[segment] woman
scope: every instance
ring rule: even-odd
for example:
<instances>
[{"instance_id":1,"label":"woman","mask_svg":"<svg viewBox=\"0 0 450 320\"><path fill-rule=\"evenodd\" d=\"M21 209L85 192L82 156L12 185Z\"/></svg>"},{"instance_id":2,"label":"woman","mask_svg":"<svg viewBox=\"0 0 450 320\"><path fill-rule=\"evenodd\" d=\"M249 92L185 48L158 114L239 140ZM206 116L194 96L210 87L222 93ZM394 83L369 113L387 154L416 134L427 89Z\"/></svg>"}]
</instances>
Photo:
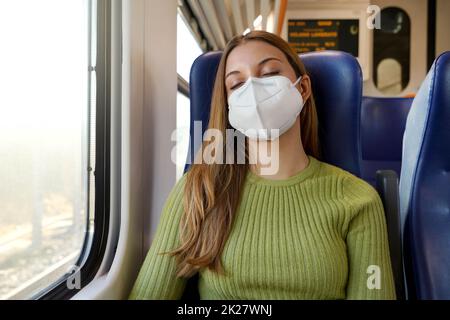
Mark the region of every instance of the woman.
<instances>
[{"instance_id":1,"label":"woman","mask_svg":"<svg viewBox=\"0 0 450 320\"><path fill-rule=\"evenodd\" d=\"M343 170L320 161L317 118L310 80L302 63L287 43L276 35L261 31L253 31L243 36L237 36L228 43L219 65L214 87L208 129L219 129L225 135L226 130L234 127L245 135L245 151L246 163L222 164L194 164L173 189L167 201L154 239L131 294L131 299L176 299L181 297L188 277L199 272L199 291L201 299L395 299L395 294L383 208L377 192L365 182ZM263 163L258 150L263 146L272 150L268 162ZM203 141L204 148L212 142ZM273 165L274 170L264 170Z\"/></svg>"}]
</instances>

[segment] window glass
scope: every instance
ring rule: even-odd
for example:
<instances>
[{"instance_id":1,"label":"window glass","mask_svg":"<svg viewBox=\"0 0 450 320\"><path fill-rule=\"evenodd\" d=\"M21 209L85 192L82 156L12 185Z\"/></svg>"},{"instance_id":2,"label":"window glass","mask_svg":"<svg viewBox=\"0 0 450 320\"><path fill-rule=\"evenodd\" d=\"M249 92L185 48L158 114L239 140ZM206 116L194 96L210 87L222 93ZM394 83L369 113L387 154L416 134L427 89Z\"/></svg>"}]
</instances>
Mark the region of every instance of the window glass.
<instances>
[{"instance_id":1,"label":"window glass","mask_svg":"<svg viewBox=\"0 0 450 320\"><path fill-rule=\"evenodd\" d=\"M196 40L190 31L182 17L178 13L177 18L177 72L183 79L189 82L189 76L191 67L195 59L202 54L202 51ZM176 150L176 175L178 180L182 176L186 160L189 143L190 104L189 98L179 91L177 97L177 132L176 137L177 141Z\"/></svg>"},{"instance_id":2,"label":"window glass","mask_svg":"<svg viewBox=\"0 0 450 320\"><path fill-rule=\"evenodd\" d=\"M410 33L411 29L409 16L404 10L394 7L389 7L381 10L381 28L374 30L373 72L374 78L374 82L379 91L386 95L396 95L401 93L408 85L410 76L410 47L411 37Z\"/></svg>"},{"instance_id":3,"label":"window glass","mask_svg":"<svg viewBox=\"0 0 450 320\"><path fill-rule=\"evenodd\" d=\"M398 94L402 91L402 67L398 61L390 58L386 58L379 63L377 69L378 89L385 94L389 95L393 95Z\"/></svg>"},{"instance_id":4,"label":"window glass","mask_svg":"<svg viewBox=\"0 0 450 320\"><path fill-rule=\"evenodd\" d=\"M182 18L178 13L177 18L177 71L179 75L189 82L189 75L192 64L197 57L202 54L202 51L196 40L186 25Z\"/></svg>"},{"instance_id":5,"label":"window glass","mask_svg":"<svg viewBox=\"0 0 450 320\"><path fill-rule=\"evenodd\" d=\"M95 104L95 93L89 89L95 82L94 73L89 66L91 0L68 1L54 0L0 0L0 38L2 42L0 53L0 182L0 299L26 299L46 288L73 268L80 255L88 228L89 202L93 202L93 186L88 188L89 182L93 181L92 172L93 165L90 149L94 149L95 140L90 139L90 127L95 128L95 113L89 112Z\"/></svg>"}]
</instances>

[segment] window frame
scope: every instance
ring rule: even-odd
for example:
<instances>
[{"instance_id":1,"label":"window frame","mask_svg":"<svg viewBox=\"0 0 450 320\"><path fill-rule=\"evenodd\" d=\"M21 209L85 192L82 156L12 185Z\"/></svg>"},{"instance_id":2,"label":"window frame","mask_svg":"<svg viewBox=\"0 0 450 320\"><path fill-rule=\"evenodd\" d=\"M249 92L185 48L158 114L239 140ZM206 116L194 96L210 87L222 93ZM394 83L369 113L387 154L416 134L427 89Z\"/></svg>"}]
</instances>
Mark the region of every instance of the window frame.
<instances>
[{"instance_id":1,"label":"window frame","mask_svg":"<svg viewBox=\"0 0 450 320\"><path fill-rule=\"evenodd\" d=\"M177 74L177 88L178 92L179 92L188 98L189 98L190 93L189 92L189 83L179 74Z\"/></svg>"},{"instance_id":2,"label":"window frame","mask_svg":"<svg viewBox=\"0 0 450 320\"><path fill-rule=\"evenodd\" d=\"M177 74L177 95L179 94L178 93L182 95L188 99L190 99L190 90L189 83L179 74ZM190 142L189 140L188 149L186 155L186 160L185 158L183 173L185 173L188 167L187 160L189 159L190 155ZM176 170L179 170L177 168L178 163L176 166ZM178 103L178 97L177 99L177 105ZM191 113L191 110L188 111ZM177 147L178 149L178 145L177 143ZM178 171L177 171L177 175L178 173ZM189 130L190 132L190 127Z\"/></svg>"},{"instance_id":3,"label":"window frame","mask_svg":"<svg viewBox=\"0 0 450 320\"><path fill-rule=\"evenodd\" d=\"M110 215L110 144L111 122L111 38L112 0L97 0L97 53L95 70L96 74L96 96L95 151L95 169L94 173L95 183L94 227L90 230L90 212L87 216L88 221L86 234L80 255L75 264L79 269L80 280L81 284L80 289L68 289L67 280L74 273L67 273L58 280L30 298L36 300L63 300L70 299L92 281L100 267L105 253L107 243ZM89 0L89 20L91 20L92 4L91 0Z\"/></svg>"}]
</instances>

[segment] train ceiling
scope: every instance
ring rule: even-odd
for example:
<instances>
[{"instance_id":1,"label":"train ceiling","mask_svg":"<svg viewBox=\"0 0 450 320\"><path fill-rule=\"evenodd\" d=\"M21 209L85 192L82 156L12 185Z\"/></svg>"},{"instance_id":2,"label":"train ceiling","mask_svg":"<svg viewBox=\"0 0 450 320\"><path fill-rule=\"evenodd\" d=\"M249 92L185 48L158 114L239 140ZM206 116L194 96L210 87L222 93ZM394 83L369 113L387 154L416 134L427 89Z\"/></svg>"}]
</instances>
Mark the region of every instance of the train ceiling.
<instances>
[{"instance_id":1,"label":"train ceiling","mask_svg":"<svg viewBox=\"0 0 450 320\"><path fill-rule=\"evenodd\" d=\"M179 12L194 34L203 50L222 50L226 44L233 36L247 32L251 30L264 30L280 34L282 21L288 0L179 0Z\"/></svg>"}]
</instances>

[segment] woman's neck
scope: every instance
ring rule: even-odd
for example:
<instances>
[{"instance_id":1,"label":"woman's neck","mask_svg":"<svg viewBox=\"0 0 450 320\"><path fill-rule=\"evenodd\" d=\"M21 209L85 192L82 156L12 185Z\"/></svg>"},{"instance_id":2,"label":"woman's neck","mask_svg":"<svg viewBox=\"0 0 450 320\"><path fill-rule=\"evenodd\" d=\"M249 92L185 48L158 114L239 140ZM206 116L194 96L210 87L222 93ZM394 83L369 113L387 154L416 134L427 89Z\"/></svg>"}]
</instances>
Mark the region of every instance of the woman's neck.
<instances>
[{"instance_id":1,"label":"woman's neck","mask_svg":"<svg viewBox=\"0 0 450 320\"><path fill-rule=\"evenodd\" d=\"M296 124L278 139L273 141L263 141L249 140L249 148L250 170L257 175L262 176L268 179L279 180L286 179L298 173L307 167L309 163L309 159L305 152L302 144L300 132L299 119L297 119Z\"/></svg>"}]
</instances>

